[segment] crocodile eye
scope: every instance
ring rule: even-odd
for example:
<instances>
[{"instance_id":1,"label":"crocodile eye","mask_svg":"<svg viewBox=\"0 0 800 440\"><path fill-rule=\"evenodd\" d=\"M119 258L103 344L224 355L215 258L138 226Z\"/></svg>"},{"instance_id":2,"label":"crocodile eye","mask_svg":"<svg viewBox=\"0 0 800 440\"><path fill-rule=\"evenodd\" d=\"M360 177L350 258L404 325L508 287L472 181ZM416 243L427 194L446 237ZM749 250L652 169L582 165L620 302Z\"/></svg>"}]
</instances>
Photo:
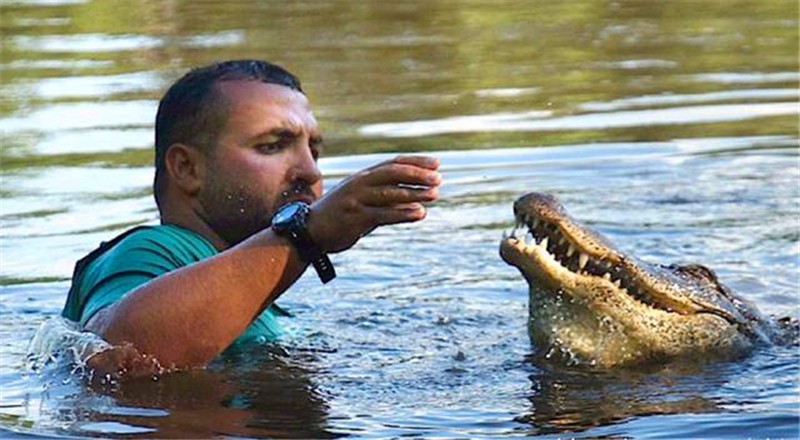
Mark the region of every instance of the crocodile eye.
<instances>
[{"instance_id":1,"label":"crocodile eye","mask_svg":"<svg viewBox=\"0 0 800 440\"><path fill-rule=\"evenodd\" d=\"M714 271L704 265L696 264L690 264L681 266L677 265L670 265L669 267L677 271L682 274L695 278L698 278L713 284L717 285L719 284L718 279Z\"/></svg>"}]
</instances>

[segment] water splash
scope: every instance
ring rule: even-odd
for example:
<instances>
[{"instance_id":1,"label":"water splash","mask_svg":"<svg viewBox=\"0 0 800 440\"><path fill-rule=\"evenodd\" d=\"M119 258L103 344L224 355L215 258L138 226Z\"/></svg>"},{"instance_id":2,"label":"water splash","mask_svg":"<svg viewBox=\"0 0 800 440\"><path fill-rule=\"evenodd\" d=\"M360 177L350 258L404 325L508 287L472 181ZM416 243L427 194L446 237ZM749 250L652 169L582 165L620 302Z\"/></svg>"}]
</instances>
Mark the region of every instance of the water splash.
<instances>
[{"instance_id":1,"label":"water splash","mask_svg":"<svg viewBox=\"0 0 800 440\"><path fill-rule=\"evenodd\" d=\"M86 370L87 362L92 356L112 348L112 345L94 333L81 330L79 324L58 315L43 322L36 334L29 344L26 357L26 366L30 371L41 372L50 364L61 365L67 364L74 366L73 372Z\"/></svg>"}]
</instances>

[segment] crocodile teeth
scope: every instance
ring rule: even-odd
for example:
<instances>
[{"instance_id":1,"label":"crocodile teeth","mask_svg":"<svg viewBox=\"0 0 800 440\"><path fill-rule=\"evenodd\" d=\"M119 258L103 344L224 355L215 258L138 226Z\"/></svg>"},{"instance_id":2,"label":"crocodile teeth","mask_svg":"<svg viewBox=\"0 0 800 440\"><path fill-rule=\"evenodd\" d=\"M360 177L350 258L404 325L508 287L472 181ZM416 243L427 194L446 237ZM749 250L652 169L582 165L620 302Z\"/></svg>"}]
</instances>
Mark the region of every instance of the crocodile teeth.
<instances>
[{"instance_id":1,"label":"crocodile teeth","mask_svg":"<svg viewBox=\"0 0 800 440\"><path fill-rule=\"evenodd\" d=\"M603 275L603 279L607 280L608 281L612 280L611 279L610 273L606 273Z\"/></svg>"},{"instance_id":2,"label":"crocodile teeth","mask_svg":"<svg viewBox=\"0 0 800 440\"><path fill-rule=\"evenodd\" d=\"M579 268L583 270L588 262L589 257L587 254L581 253L579 257Z\"/></svg>"},{"instance_id":3,"label":"crocodile teeth","mask_svg":"<svg viewBox=\"0 0 800 440\"><path fill-rule=\"evenodd\" d=\"M575 248L571 243L568 249L567 248L566 256L569 257L573 255L576 249Z\"/></svg>"},{"instance_id":4,"label":"crocodile teeth","mask_svg":"<svg viewBox=\"0 0 800 440\"><path fill-rule=\"evenodd\" d=\"M621 280L617 279L619 280L617 280L613 282L616 287L620 288L621 286Z\"/></svg>"},{"instance_id":5,"label":"crocodile teeth","mask_svg":"<svg viewBox=\"0 0 800 440\"><path fill-rule=\"evenodd\" d=\"M558 245L562 245L566 242L566 238L564 236L560 236L560 238L558 242Z\"/></svg>"},{"instance_id":6,"label":"crocodile teeth","mask_svg":"<svg viewBox=\"0 0 800 440\"><path fill-rule=\"evenodd\" d=\"M544 237L546 238L543 238L539 245L542 248L546 250L549 242L548 237Z\"/></svg>"}]
</instances>

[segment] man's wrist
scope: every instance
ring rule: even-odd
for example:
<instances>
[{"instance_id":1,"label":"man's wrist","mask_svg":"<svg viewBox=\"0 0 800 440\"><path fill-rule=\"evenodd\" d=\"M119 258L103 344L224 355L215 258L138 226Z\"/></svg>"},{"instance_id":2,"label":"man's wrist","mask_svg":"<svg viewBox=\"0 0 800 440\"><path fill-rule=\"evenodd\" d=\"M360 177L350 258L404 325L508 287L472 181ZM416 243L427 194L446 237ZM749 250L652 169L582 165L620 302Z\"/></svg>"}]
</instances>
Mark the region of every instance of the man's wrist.
<instances>
[{"instance_id":1,"label":"man's wrist","mask_svg":"<svg viewBox=\"0 0 800 440\"><path fill-rule=\"evenodd\" d=\"M307 225L311 210L308 204L300 201L295 201L287 204L280 208L272 218L272 229L278 235L287 238L297 251L302 260L313 265L323 283L326 283L337 276L330 260L314 240L308 230Z\"/></svg>"}]
</instances>

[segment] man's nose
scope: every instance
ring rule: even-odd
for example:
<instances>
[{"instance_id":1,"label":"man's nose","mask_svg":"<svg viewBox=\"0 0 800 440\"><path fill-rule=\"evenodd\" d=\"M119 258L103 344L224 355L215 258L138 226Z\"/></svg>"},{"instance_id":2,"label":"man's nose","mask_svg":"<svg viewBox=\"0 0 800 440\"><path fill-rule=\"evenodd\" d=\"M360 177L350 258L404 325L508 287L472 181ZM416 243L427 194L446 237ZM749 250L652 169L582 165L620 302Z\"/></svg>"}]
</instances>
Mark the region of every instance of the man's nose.
<instances>
[{"instance_id":1,"label":"man's nose","mask_svg":"<svg viewBox=\"0 0 800 440\"><path fill-rule=\"evenodd\" d=\"M305 182L309 185L312 185L318 182L322 179L322 174L315 159L310 147L306 145L307 146L302 147L293 168L291 177L293 181L300 180Z\"/></svg>"}]
</instances>

